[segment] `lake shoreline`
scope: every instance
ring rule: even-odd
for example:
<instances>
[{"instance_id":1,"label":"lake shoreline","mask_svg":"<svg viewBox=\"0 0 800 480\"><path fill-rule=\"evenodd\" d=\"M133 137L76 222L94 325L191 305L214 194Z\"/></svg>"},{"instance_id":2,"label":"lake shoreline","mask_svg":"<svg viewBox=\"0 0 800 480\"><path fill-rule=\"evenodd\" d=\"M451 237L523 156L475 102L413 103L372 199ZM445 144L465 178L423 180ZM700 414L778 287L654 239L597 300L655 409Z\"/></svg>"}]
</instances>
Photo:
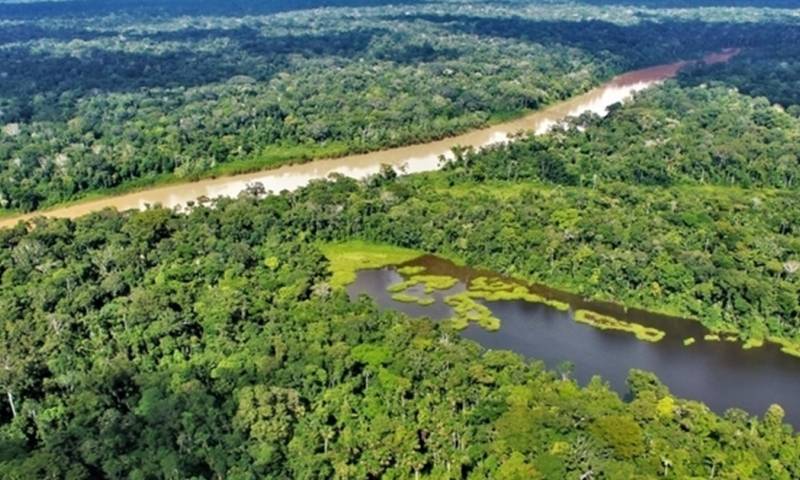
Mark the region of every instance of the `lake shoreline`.
<instances>
[{"instance_id":1,"label":"lake shoreline","mask_svg":"<svg viewBox=\"0 0 800 480\"><path fill-rule=\"evenodd\" d=\"M412 260L359 270L355 281L346 287L351 299L366 294L382 309L396 310L415 317L426 317L448 324L453 313L446 302L448 295L469 291L473 282L481 278L506 284L525 285L534 294L569 303L569 310L565 311L537 301L527 302L524 296L483 300L484 304L500 322L496 329L486 329L473 322L456 329L463 337L476 342L486 349L510 350L529 358L541 359L551 370L567 360L576 367L576 380L585 384L595 375L599 375L621 395L625 395L627 375L630 368L654 372L677 397L699 400L721 415L729 408L741 408L754 415L761 415L774 402L787 409L787 422L800 427L800 412L794 408L796 395L800 394L800 385L792 381L800 372L800 360L781 349L781 344L769 339L759 343L743 342L724 333L717 335L695 319L663 315L604 301L595 301L518 278L483 269L460 266L432 254L424 254ZM402 272L457 278L460 282L447 291L431 290L434 301L423 305L413 302L400 302L392 298L392 286L409 279ZM663 332L656 341L645 341L628 329L600 328L575 317L580 311L588 311ZM773 392L766 399L762 394L763 390ZM756 386L742 389L742 385Z\"/></svg>"}]
</instances>

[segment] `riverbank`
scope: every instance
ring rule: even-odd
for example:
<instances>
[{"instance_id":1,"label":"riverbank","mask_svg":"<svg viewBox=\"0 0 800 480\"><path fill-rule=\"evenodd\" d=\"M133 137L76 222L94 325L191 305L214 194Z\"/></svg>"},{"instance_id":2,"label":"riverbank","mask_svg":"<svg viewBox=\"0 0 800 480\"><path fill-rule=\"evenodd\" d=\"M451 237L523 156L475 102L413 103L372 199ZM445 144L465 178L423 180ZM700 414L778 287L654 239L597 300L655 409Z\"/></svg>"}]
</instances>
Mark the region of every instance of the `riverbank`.
<instances>
[{"instance_id":1,"label":"riverbank","mask_svg":"<svg viewBox=\"0 0 800 480\"><path fill-rule=\"evenodd\" d=\"M8 228L7 222L23 221L38 216L47 216L75 218L71 215L59 215L58 211L63 209L78 208L82 205L110 199L114 197L146 192L166 187L196 183L212 180L235 180L236 176L266 173L285 167L299 166L318 161L341 159L350 156L378 154L389 150L445 140L474 130L500 126L508 122L518 121L536 112L547 109L554 104L549 104L538 110L525 109L513 112L498 112L491 116L486 122L442 135L434 136L422 139L422 143L391 145L372 150L335 142L322 145L313 144L305 145L276 145L270 146L253 156L219 164L207 170L183 176L167 173L151 177L129 180L118 186L86 192L78 195L71 199L52 204L45 204L40 208L31 212L5 210L0 212L0 228Z\"/></svg>"},{"instance_id":2,"label":"riverbank","mask_svg":"<svg viewBox=\"0 0 800 480\"><path fill-rule=\"evenodd\" d=\"M451 151L455 146L479 148L508 141L520 131L544 133L568 117L588 112L605 115L609 106L627 99L637 92L676 75L682 69L694 62L681 61L624 73L585 93L533 112L520 111L518 118L507 120L511 113L505 113L489 120L489 126L430 142L365 153L350 153L341 146L300 151L285 150L270 152L257 159L250 159L220 165L209 171L182 179L167 175L148 180L141 180L103 192L96 192L78 200L29 213L0 217L0 229L38 216L73 218L106 208L114 208L118 210L139 209L158 204L171 208L184 206L199 199L221 196L235 196L253 183L261 183L267 191L277 192L299 188L314 179L325 178L334 172L355 178L363 178L378 172L383 164L405 169L405 174L436 170L439 166L439 157L452 155ZM262 168L279 166L268 170Z\"/></svg>"}]
</instances>

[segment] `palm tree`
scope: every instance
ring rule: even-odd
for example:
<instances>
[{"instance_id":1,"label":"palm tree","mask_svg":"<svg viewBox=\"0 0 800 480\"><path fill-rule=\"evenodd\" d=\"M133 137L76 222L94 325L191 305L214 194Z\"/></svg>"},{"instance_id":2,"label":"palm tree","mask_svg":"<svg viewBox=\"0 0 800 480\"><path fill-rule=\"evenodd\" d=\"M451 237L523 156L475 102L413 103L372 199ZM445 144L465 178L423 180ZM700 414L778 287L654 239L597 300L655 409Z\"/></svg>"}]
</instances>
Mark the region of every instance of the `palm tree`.
<instances>
[{"instance_id":1,"label":"palm tree","mask_svg":"<svg viewBox=\"0 0 800 480\"><path fill-rule=\"evenodd\" d=\"M721 452L710 452L705 458L705 462L710 468L710 474L709 479L715 478L717 468L723 466L725 459L725 455Z\"/></svg>"},{"instance_id":2,"label":"palm tree","mask_svg":"<svg viewBox=\"0 0 800 480\"><path fill-rule=\"evenodd\" d=\"M12 365L11 364L11 356L7 355L3 361L2 368L3 376L5 380L5 385L7 400L9 404L13 417L16 418L17 414L16 406L14 400L14 396L12 391L11 380Z\"/></svg>"},{"instance_id":3,"label":"palm tree","mask_svg":"<svg viewBox=\"0 0 800 480\"><path fill-rule=\"evenodd\" d=\"M667 458L663 456L661 458L661 463L664 468L664 472L663 476L666 477L668 476L669 468L673 467L672 461Z\"/></svg>"}]
</instances>

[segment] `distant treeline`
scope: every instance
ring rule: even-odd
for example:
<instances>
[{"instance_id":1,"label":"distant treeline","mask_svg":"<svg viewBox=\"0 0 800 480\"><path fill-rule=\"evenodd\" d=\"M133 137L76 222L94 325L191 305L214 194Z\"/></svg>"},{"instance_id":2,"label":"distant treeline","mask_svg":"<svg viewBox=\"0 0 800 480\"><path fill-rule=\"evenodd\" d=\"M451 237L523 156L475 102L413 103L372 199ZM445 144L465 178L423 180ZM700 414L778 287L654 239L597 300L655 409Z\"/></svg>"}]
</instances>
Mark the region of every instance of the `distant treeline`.
<instances>
[{"instance_id":1,"label":"distant treeline","mask_svg":"<svg viewBox=\"0 0 800 480\"><path fill-rule=\"evenodd\" d=\"M607 6L616 5L622 5L641 6L653 8L687 8L710 7L732 7L779 8L785 8L794 9L798 8L798 0L579 0L579 3Z\"/></svg>"},{"instance_id":2,"label":"distant treeline","mask_svg":"<svg viewBox=\"0 0 800 480\"><path fill-rule=\"evenodd\" d=\"M32 19L52 16L85 17L123 13L171 15L242 15L269 14L287 11L326 7L363 7L396 4L413 4L422 3L426 0L270 0L266 1L254 0L229 0L225 1L207 0L74 0L70 1L48 1L24 3L0 3L0 18L21 18Z\"/></svg>"}]
</instances>

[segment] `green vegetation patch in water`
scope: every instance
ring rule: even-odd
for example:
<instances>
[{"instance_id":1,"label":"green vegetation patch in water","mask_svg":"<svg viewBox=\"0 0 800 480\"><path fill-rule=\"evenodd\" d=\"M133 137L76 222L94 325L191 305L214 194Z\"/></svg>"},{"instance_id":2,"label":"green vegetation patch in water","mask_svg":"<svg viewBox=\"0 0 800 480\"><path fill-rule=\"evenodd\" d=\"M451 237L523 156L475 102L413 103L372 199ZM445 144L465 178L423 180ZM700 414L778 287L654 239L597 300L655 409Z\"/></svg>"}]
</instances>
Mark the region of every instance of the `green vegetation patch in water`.
<instances>
[{"instance_id":1,"label":"green vegetation patch in water","mask_svg":"<svg viewBox=\"0 0 800 480\"><path fill-rule=\"evenodd\" d=\"M608 316L585 310L577 310L574 315L575 321L587 324L603 330L617 330L632 333L640 340L652 342L656 342L661 340L665 336L665 332L651 327L646 327L639 324L627 322Z\"/></svg>"},{"instance_id":2,"label":"green vegetation patch in water","mask_svg":"<svg viewBox=\"0 0 800 480\"><path fill-rule=\"evenodd\" d=\"M468 292L471 297L483 299L489 301L509 301L520 300L532 303L539 303L544 304L561 311L565 311L569 310L569 304L557 300L549 299L534 293L531 293L526 286L505 281L501 279L484 277L477 277L470 282Z\"/></svg>"},{"instance_id":3,"label":"green vegetation patch in water","mask_svg":"<svg viewBox=\"0 0 800 480\"><path fill-rule=\"evenodd\" d=\"M683 340L683 345L686 346L690 346L696 343L696 339L693 337L689 337Z\"/></svg>"},{"instance_id":4,"label":"green vegetation patch in water","mask_svg":"<svg viewBox=\"0 0 800 480\"><path fill-rule=\"evenodd\" d=\"M466 328L470 322L474 322L486 329L492 331L499 330L501 321L494 316L489 308L479 303L466 292L463 292L458 294L449 296L445 299L445 303L453 308L454 315L449 321L453 327L459 330Z\"/></svg>"},{"instance_id":5,"label":"green vegetation patch in water","mask_svg":"<svg viewBox=\"0 0 800 480\"><path fill-rule=\"evenodd\" d=\"M330 282L335 287L343 287L355 281L357 270L372 269L404 263L419 257L422 253L414 250L383 244L378 244L361 241L350 241L342 243L323 244L320 248L330 263L329 267L332 274Z\"/></svg>"},{"instance_id":6,"label":"green vegetation patch in water","mask_svg":"<svg viewBox=\"0 0 800 480\"><path fill-rule=\"evenodd\" d=\"M458 282L457 278L441 275L414 275L403 281L389 286L387 290L391 292L402 292L416 285L423 285L425 293L430 294L437 290L447 290L455 286Z\"/></svg>"},{"instance_id":7,"label":"green vegetation patch in water","mask_svg":"<svg viewBox=\"0 0 800 480\"><path fill-rule=\"evenodd\" d=\"M438 275L418 275L411 278L417 281L424 284L426 292L430 293L434 290L446 290L452 288L458 283L458 279L453 277Z\"/></svg>"},{"instance_id":8,"label":"green vegetation patch in water","mask_svg":"<svg viewBox=\"0 0 800 480\"><path fill-rule=\"evenodd\" d=\"M776 343L781 346L781 351L786 354L797 357L800 357L800 343L794 342L790 340L772 337L771 336L768 340Z\"/></svg>"},{"instance_id":9,"label":"green vegetation patch in water","mask_svg":"<svg viewBox=\"0 0 800 480\"><path fill-rule=\"evenodd\" d=\"M747 350L755 348L759 348L763 346L765 342L764 341L763 339L757 338L751 338L747 340L746 341L743 346L743 349Z\"/></svg>"},{"instance_id":10,"label":"green vegetation patch in water","mask_svg":"<svg viewBox=\"0 0 800 480\"><path fill-rule=\"evenodd\" d=\"M786 354L797 357L800 357L800 346L794 345L786 345L782 346L781 351Z\"/></svg>"},{"instance_id":11,"label":"green vegetation patch in water","mask_svg":"<svg viewBox=\"0 0 800 480\"><path fill-rule=\"evenodd\" d=\"M404 276L410 276L417 275L421 274L427 270L424 266L404 266L397 269L398 273Z\"/></svg>"},{"instance_id":12,"label":"green vegetation patch in water","mask_svg":"<svg viewBox=\"0 0 800 480\"><path fill-rule=\"evenodd\" d=\"M513 288L517 286L498 278L491 278L482 276L473 278L469 285L470 290L478 290L491 292L500 291L505 291Z\"/></svg>"},{"instance_id":13,"label":"green vegetation patch in water","mask_svg":"<svg viewBox=\"0 0 800 480\"><path fill-rule=\"evenodd\" d=\"M422 297L400 292L402 293L396 293L391 296L393 300L404 303L415 303L423 306L427 306L431 305L435 303L435 299L431 297Z\"/></svg>"}]
</instances>

